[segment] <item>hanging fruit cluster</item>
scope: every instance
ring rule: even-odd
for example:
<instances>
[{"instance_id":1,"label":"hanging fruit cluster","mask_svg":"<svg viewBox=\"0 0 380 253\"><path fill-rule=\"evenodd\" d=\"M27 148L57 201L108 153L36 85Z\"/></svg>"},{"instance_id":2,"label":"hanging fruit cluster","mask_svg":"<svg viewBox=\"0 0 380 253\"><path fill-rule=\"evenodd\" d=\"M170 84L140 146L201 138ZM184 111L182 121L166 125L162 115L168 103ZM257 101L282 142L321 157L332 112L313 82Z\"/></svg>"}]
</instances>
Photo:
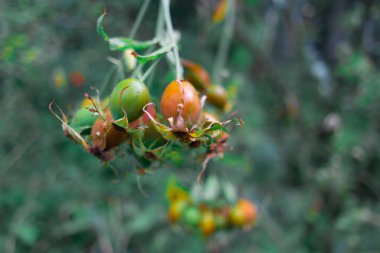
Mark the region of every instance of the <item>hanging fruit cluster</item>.
<instances>
[{"instance_id":1,"label":"hanging fruit cluster","mask_svg":"<svg viewBox=\"0 0 380 253\"><path fill-rule=\"evenodd\" d=\"M110 50L122 51L123 61L112 58L109 60L116 64L118 69L122 72L117 83L112 83L113 88L110 94L101 94L97 89L93 88L96 92L95 97L85 93L85 98L72 117L67 116L58 105L52 102L49 109L61 122L65 135L82 146L89 153L106 162L116 158L119 150L126 150L135 157L139 164L138 168L147 168L155 161L164 161L172 149L179 149L193 148L202 146L206 147L205 161L216 156L222 156L226 148L226 142L229 136L225 127L230 121L240 125L241 119L229 119L223 122L217 118L226 117L225 113L231 109L232 99L227 96L226 90L222 86L213 84L206 70L198 64L179 58L176 39L172 30L171 21L164 15L166 23L167 33L163 32L164 26L163 22L159 22L156 37L148 41L138 41L131 38L117 37L110 37L105 33L102 23L106 13L99 17L97 24L98 32L109 45ZM162 94L152 94L145 82L147 77L153 71L161 57L166 55L170 64L175 65L177 77L168 84ZM162 10L168 12L168 4L163 4ZM54 111L57 107L61 115ZM213 109L214 115L208 111ZM142 56L142 52L148 53ZM183 66L185 74L183 78ZM123 76L129 76L126 80ZM144 70L151 62L150 66Z\"/></svg>"},{"instance_id":2,"label":"hanging fruit cluster","mask_svg":"<svg viewBox=\"0 0 380 253\"><path fill-rule=\"evenodd\" d=\"M250 228L255 224L257 215L257 208L251 201L244 199L240 199L234 206L226 205L219 207L213 207L205 204L195 205L190 201L180 200L176 200L170 204L168 212L168 220L172 223L179 223L191 229L199 230L204 236L209 236L218 231L219 230L226 230L234 228Z\"/></svg>"},{"instance_id":3,"label":"hanging fruit cluster","mask_svg":"<svg viewBox=\"0 0 380 253\"><path fill-rule=\"evenodd\" d=\"M230 230L234 228L245 229L251 228L255 224L258 212L256 206L249 200L237 198L233 184L226 181L221 183L214 177L207 177L204 191L200 190L200 180L210 159L223 156L228 147L227 142L230 137L226 127L230 122L240 126L243 122L238 118L231 118L235 113L228 115L232 109L237 86L231 84L226 90L222 85L221 73L227 57L228 42L231 38L233 25L234 1L222 1L214 22L221 22L226 15L226 27L219 47L212 79L205 68L196 63L180 58L178 50L179 34L174 32L170 15L170 0L161 0L157 22L156 33L153 39L145 41L138 41L133 38L150 1L145 1L128 37L110 37L105 31L102 23L106 13L101 14L97 22L97 31L108 44L111 51L121 51L120 59L108 57L109 61L115 65L114 73L106 77L100 90L91 87L95 95L85 94L85 98L70 118L53 100L49 107L50 111L61 121L64 134L75 142L81 145L89 153L95 156L111 167L109 160L129 154L136 160L138 174L144 174L148 169L174 158L182 151L185 157L189 150L199 150L203 153L197 155L202 163L202 169L198 177L198 183L194 184L191 193L178 185L176 181L171 180L168 187L167 196L169 203L168 218L170 222L181 224L186 228L208 237L217 231ZM175 71L175 76L163 84L163 91L157 94L157 86L152 89L152 77L160 60L165 56L171 69L169 76ZM228 4L231 8L230 14L227 10ZM107 90L107 85L111 85L112 89Z\"/></svg>"},{"instance_id":4,"label":"hanging fruit cluster","mask_svg":"<svg viewBox=\"0 0 380 253\"><path fill-rule=\"evenodd\" d=\"M191 196L199 196L199 194L194 194L194 189L191 193L187 190L178 184L176 180L172 178L169 182L166 193L169 204L167 215L168 221L174 224L179 224L191 231L200 233L204 236L209 236L218 231L229 230L236 228L241 229L251 229L255 224L257 219L258 211L257 207L250 200L244 199L240 199L227 201L219 196L213 196L212 200L199 199L199 198ZM207 193L207 187L212 190L217 182L215 178L212 177L207 180L206 184L205 195L211 195Z\"/></svg>"},{"instance_id":5,"label":"hanging fruit cluster","mask_svg":"<svg viewBox=\"0 0 380 253\"><path fill-rule=\"evenodd\" d=\"M226 139L225 125L231 121L221 122L216 117L205 111L202 107L198 92L188 80L175 80L170 83L163 92L159 107L162 114L158 114L155 104L151 102L149 89L142 81L135 78L129 78L117 83L109 97L102 100L98 96L94 98L88 94L72 118L67 117L63 112L61 117L54 113L61 121L65 134L73 140L83 146L85 150L104 161L113 160L115 149L124 143L128 143L135 156L141 160L153 161L161 156L171 143L180 144L184 146L197 147L203 144L212 150L221 138Z\"/></svg>"}]
</instances>

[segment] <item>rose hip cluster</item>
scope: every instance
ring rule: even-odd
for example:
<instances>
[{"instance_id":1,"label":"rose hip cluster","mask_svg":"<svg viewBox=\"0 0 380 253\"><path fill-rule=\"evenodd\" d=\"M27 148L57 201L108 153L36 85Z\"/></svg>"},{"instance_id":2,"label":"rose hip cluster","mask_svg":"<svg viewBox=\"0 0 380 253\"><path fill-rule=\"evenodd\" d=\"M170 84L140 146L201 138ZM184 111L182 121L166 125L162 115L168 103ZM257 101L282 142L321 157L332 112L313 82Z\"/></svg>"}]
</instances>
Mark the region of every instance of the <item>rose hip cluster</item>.
<instances>
[{"instance_id":1,"label":"rose hip cluster","mask_svg":"<svg viewBox=\"0 0 380 253\"><path fill-rule=\"evenodd\" d=\"M178 224L189 230L200 234L206 237L211 235L218 231L224 231L237 228L247 230L253 227L257 221L258 211L256 205L249 200L231 198L227 201L224 190L215 195L215 189L222 187L223 183L215 181L215 177L208 178L206 182L206 186L203 190L203 194L197 193L196 187L190 191L179 184L175 177L171 177L168 182L166 193L166 197L168 201L168 206L167 217L169 222L173 224ZM208 189L213 192L212 197ZM204 197L207 195L207 199Z\"/></svg>"},{"instance_id":2,"label":"rose hip cluster","mask_svg":"<svg viewBox=\"0 0 380 253\"><path fill-rule=\"evenodd\" d=\"M71 119L64 114L60 118L66 135L84 147L86 151L104 161L112 160L115 156L115 149L124 143L128 143L131 151L143 167L149 166L153 161L161 158L164 150L173 143L195 147L203 145L208 147L208 154L214 155L216 148L219 155L225 151L225 143L228 138L224 127L228 122L220 122L216 116L203 109L204 105L201 101L200 96L207 96L206 102L222 112L228 107L226 92L221 86L211 85L206 71L198 65L184 60L185 71L187 80L174 80L167 85L161 96L159 107L160 114L152 101L149 89L141 80L134 78L128 78L116 84L109 96L102 100L98 96L94 97L87 95L81 106Z\"/></svg>"},{"instance_id":3,"label":"rose hip cluster","mask_svg":"<svg viewBox=\"0 0 380 253\"><path fill-rule=\"evenodd\" d=\"M256 206L250 201L246 199L241 199L234 205L211 206L204 203L196 205L188 199L176 199L170 203L167 215L168 219L171 223L178 223L188 228L198 231L205 236L209 236L219 230L226 230L236 228L250 228L255 224L258 212Z\"/></svg>"}]
</instances>

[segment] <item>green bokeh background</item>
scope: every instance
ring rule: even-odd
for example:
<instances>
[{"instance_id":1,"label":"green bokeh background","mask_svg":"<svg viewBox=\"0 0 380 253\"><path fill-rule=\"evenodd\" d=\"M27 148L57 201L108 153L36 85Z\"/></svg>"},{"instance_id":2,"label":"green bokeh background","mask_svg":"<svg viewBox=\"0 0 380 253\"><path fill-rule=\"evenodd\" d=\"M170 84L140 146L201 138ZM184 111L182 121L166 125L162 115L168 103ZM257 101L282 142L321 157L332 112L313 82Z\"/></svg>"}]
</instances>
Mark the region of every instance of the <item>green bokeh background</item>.
<instances>
[{"instance_id":1,"label":"green bokeh background","mask_svg":"<svg viewBox=\"0 0 380 253\"><path fill-rule=\"evenodd\" d=\"M118 57L117 53L109 52L106 44L96 32L95 23L105 6L108 13L104 25L110 35L125 35L129 32L142 2L138 0L83 1L65 0L1 0L0 8L0 252L133 252L337 252L380 252L380 214L380 135L380 60L380 5L378 1L340 0L238 0L237 18L227 65L228 71L239 89L235 108L247 124L232 131L230 143L232 148L223 159L210 162L207 173L230 179L237 187L240 196L251 199L259 206L260 214L257 226L249 232L235 231L220 233L208 240L168 224L166 217L167 206L164 195L167 179L174 173L185 186L191 186L196 180L201 165L188 162L197 156L189 153L182 165L166 167L139 179L135 173L124 173L134 170L134 163L127 159L116 162L117 167L122 173L120 178L64 136L59 123L48 110L48 104L53 98L68 112L73 111L91 86L99 87L112 64L106 60L106 56ZM181 30L180 56L195 61L212 71L223 25L211 23L212 12L219 1L207 0L188 1L172 0L172 14L175 29ZM151 38L155 28L158 1L152 1L137 37L142 40ZM155 76L151 87L157 100L169 79L160 74ZM72 86L68 77L72 71L80 71L86 79L84 87ZM68 83L60 88L55 85L53 78L57 71L65 74ZM146 192L147 198L138 188L138 179Z\"/></svg>"}]
</instances>

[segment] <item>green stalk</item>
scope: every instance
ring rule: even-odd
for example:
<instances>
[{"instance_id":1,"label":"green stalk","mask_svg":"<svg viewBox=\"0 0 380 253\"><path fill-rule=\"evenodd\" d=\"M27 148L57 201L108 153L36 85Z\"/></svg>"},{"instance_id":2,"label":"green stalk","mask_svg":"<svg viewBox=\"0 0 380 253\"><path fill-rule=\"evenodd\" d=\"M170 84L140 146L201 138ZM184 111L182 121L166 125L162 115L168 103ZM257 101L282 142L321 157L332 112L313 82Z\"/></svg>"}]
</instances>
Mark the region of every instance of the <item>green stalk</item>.
<instances>
[{"instance_id":1,"label":"green stalk","mask_svg":"<svg viewBox=\"0 0 380 253\"><path fill-rule=\"evenodd\" d=\"M183 79L183 69L181 64L177 45L175 41L174 32L170 12L170 0L162 0L162 7L164 15L165 21L169 35L171 42L173 45L173 51L175 60L176 72L176 79Z\"/></svg>"},{"instance_id":2,"label":"green stalk","mask_svg":"<svg viewBox=\"0 0 380 253\"><path fill-rule=\"evenodd\" d=\"M145 16L146 12L151 0L145 0L143 3L142 7L140 9L136 19L129 34L129 38L134 38L139 27L141 23L144 16Z\"/></svg>"},{"instance_id":3,"label":"green stalk","mask_svg":"<svg viewBox=\"0 0 380 253\"><path fill-rule=\"evenodd\" d=\"M157 60L146 70L144 74L141 78L141 81L144 82L149 75L150 75L157 65L160 60L159 58L158 60Z\"/></svg>"},{"instance_id":4,"label":"green stalk","mask_svg":"<svg viewBox=\"0 0 380 253\"><path fill-rule=\"evenodd\" d=\"M234 28L236 12L236 4L235 0L228 0L228 4L227 8L228 11L227 16L225 22L223 33L221 38L213 70L212 75L212 79L214 83L220 84L221 82L221 71L225 66L226 61L227 59L228 51L230 46Z\"/></svg>"}]
</instances>

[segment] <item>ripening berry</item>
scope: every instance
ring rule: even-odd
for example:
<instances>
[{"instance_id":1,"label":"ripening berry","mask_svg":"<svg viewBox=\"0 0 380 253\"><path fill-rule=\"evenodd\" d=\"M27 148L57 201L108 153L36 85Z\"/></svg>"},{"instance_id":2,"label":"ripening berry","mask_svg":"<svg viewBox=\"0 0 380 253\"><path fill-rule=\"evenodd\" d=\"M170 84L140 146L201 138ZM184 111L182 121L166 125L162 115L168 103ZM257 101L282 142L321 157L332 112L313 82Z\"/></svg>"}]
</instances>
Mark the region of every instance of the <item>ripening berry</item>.
<instances>
[{"instance_id":1,"label":"ripening berry","mask_svg":"<svg viewBox=\"0 0 380 253\"><path fill-rule=\"evenodd\" d=\"M200 223L200 227L201 231L204 236L209 236L215 231L216 227L215 219L214 214L210 211L205 211L202 215Z\"/></svg>"},{"instance_id":2,"label":"ripening berry","mask_svg":"<svg viewBox=\"0 0 380 253\"><path fill-rule=\"evenodd\" d=\"M75 114L70 123L71 127L78 132L80 132L85 129L90 128L91 128L95 121L96 121L97 117L93 115L93 113L89 110L94 108L94 106L91 100L86 98L82 102L81 107Z\"/></svg>"},{"instance_id":3,"label":"ripening berry","mask_svg":"<svg viewBox=\"0 0 380 253\"><path fill-rule=\"evenodd\" d=\"M83 74L79 71L73 71L70 75L70 80L73 85L78 88L82 87L83 86L85 82L85 78Z\"/></svg>"},{"instance_id":4,"label":"ripening berry","mask_svg":"<svg viewBox=\"0 0 380 253\"><path fill-rule=\"evenodd\" d=\"M116 85L111 94L110 99L110 108L112 116L115 121L124 117L126 112L128 122L132 122L138 119L143 114L143 110L144 106L150 102L150 97L148 89L145 84L138 80L133 78L129 78L122 81Z\"/></svg>"},{"instance_id":5,"label":"ripening berry","mask_svg":"<svg viewBox=\"0 0 380 253\"><path fill-rule=\"evenodd\" d=\"M180 218L183 211L187 205L187 202L182 200L178 200L173 202L172 202L169 208L168 215L168 220L172 223L176 223L179 219Z\"/></svg>"},{"instance_id":6,"label":"ripening berry","mask_svg":"<svg viewBox=\"0 0 380 253\"><path fill-rule=\"evenodd\" d=\"M194 206L189 206L184 210L183 217L184 223L190 226L197 227L201 219L201 214L199 210Z\"/></svg>"},{"instance_id":7,"label":"ripening berry","mask_svg":"<svg viewBox=\"0 0 380 253\"><path fill-rule=\"evenodd\" d=\"M82 107L76 113L71 121L70 126L75 130L79 132L86 128L91 128L91 127L95 121L96 121L97 117L93 115L93 114L88 108Z\"/></svg>"},{"instance_id":8,"label":"ripening berry","mask_svg":"<svg viewBox=\"0 0 380 253\"><path fill-rule=\"evenodd\" d=\"M207 98L207 102L212 105L220 109L225 109L226 106L228 101L227 100L227 95L226 91L222 86L218 85L213 85L209 87L206 92Z\"/></svg>"},{"instance_id":9,"label":"ripening berry","mask_svg":"<svg viewBox=\"0 0 380 253\"><path fill-rule=\"evenodd\" d=\"M231 209L229 216L230 223L236 226L242 226L245 224L246 220L244 211L238 204Z\"/></svg>"},{"instance_id":10,"label":"ripening berry","mask_svg":"<svg viewBox=\"0 0 380 253\"><path fill-rule=\"evenodd\" d=\"M200 114L201 108L201 103L197 92L191 83L185 80L175 80L170 83L166 88L162 96L160 106L161 112L165 119L174 118L172 119L177 120L181 115L185 123L191 123L193 124L197 122Z\"/></svg>"},{"instance_id":11,"label":"ripening berry","mask_svg":"<svg viewBox=\"0 0 380 253\"><path fill-rule=\"evenodd\" d=\"M198 64L185 60L183 60L182 63L184 67L185 73L185 78L191 82L196 89L202 92L204 92L209 87L211 82L208 73L203 67Z\"/></svg>"},{"instance_id":12,"label":"ripening berry","mask_svg":"<svg viewBox=\"0 0 380 253\"><path fill-rule=\"evenodd\" d=\"M252 223L256 221L257 215L258 212L256 207L251 201L244 199L240 199L237 205L238 205L241 210L243 211L245 219L245 223Z\"/></svg>"},{"instance_id":13,"label":"ripening berry","mask_svg":"<svg viewBox=\"0 0 380 253\"><path fill-rule=\"evenodd\" d=\"M106 151L120 145L123 142L127 139L128 135L124 132L115 128L115 126L110 123L112 119L111 113L109 109L106 109L104 113L105 117L108 121L104 121L102 118L98 118L95 122L92 128L91 133L92 140L94 146L98 147Z\"/></svg>"},{"instance_id":14,"label":"ripening berry","mask_svg":"<svg viewBox=\"0 0 380 253\"><path fill-rule=\"evenodd\" d=\"M219 212L215 214L215 219L216 227L219 229L223 229L227 227L227 216L222 213Z\"/></svg>"}]
</instances>

